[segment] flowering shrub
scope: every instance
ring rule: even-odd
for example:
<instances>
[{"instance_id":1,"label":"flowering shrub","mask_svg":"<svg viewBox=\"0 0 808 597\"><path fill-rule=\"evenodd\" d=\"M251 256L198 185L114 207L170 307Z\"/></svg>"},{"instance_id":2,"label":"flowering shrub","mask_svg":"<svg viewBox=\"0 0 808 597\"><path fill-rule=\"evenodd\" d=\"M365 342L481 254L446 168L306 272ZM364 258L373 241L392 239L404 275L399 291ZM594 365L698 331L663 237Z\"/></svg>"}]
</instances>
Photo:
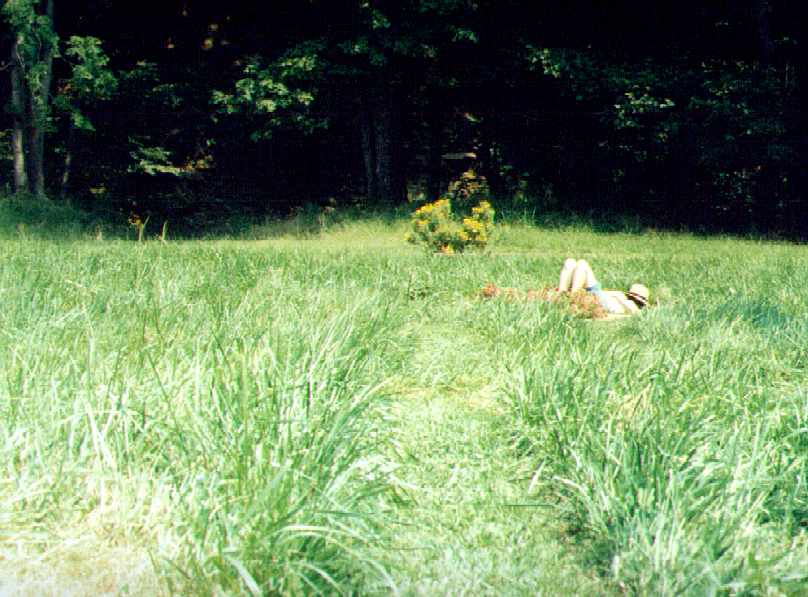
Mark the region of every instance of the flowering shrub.
<instances>
[{"instance_id":1,"label":"flowering shrub","mask_svg":"<svg viewBox=\"0 0 808 597\"><path fill-rule=\"evenodd\" d=\"M483 201L486 197L490 196L490 190L487 181L485 177L477 174L472 168L460 174L459 178L449 184L447 195L450 200L457 206L466 206L474 203Z\"/></svg>"},{"instance_id":2,"label":"flowering shrub","mask_svg":"<svg viewBox=\"0 0 808 597\"><path fill-rule=\"evenodd\" d=\"M487 245L493 225L495 212L488 201L481 201L477 206L473 207L469 216L463 218L461 223L457 222L452 213L451 202L448 198L442 198L432 203L426 204L417 209L412 216L412 230L408 235L407 240L412 243L420 243L435 251L450 254L463 251L469 247L482 248Z\"/></svg>"}]
</instances>

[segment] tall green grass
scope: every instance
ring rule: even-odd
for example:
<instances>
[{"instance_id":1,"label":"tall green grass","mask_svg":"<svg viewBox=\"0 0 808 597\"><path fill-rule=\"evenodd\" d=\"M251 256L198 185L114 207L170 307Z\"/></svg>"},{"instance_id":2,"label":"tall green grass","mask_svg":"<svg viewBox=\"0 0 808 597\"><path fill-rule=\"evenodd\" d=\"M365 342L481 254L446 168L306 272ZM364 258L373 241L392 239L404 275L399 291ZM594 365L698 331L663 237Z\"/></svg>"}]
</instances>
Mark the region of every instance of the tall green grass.
<instances>
[{"instance_id":1,"label":"tall green grass","mask_svg":"<svg viewBox=\"0 0 808 597\"><path fill-rule=\"evenodd\" d=\"M4 197L0 194L0 239L36 239L69 240L115 236L126 236L125 218L117 216L119 222L115 223L115 216L100 209L94 214L78 209L68 201L55 201L24 195Z\"/></svg>"},{"instance_id":2,"label":"tall green grass","mask_svg":"<svg viewBox=\"0 0 808 597\"><path fill-rule=\"evenodd\" d=\"M144 242L96 239L91 229L16 226L8 217L0 243L0 471L0 568L17 574L1 590L53 595L72 578L74 593L275 594L500 591L504 593L584 591L591 583L547 576L536 565L550 566L548 533L574 549L578 568L565 559L564 575L598 572L608 591L642 594L800 594L808 588L807 461L808 271L802 246L657 233L600 234L578 224L543 230L517 221L502 226L490 252L450 257L428 255L402 241L407 223L378 220L320 222L316 227L259 226L245 233L251 241ZM660 303L634 319L605 323L578 320L548 304L480 299L478 290L487 282L527 289L553 285L564 257L587 257L607 287L645 282Z\"/></svg>"},{"instance_id":3,"label":"tall green grass","mask_svg":"<svg viewBox=\"0 0 808 597\"><path fill-rule=\"evenodd\" d=\"M646 274L682 291L666 303L625 324L579 324L559 334L542 334L534 350L514 363L508 391L514 415L525 424L524 440L540 461L535 481L591 560L615 584L641 594L799 594L808 587L808 548L805 531L808 501L806 435L808 388L805 382L808 296L801 289L808 280L808 272L795 247L789 259L780 253L785 248L739 245L734 256L706 257L699 253L672 255L666 269Z\"/></svg>"},{"instance_id":4,"label":"tall green grass","mask_svg":"<svg viewBox=\"0 0 808 597\"><path fill-rule=\"evenodd\" d=\"M85 541L91 550L119 542L148 550L171 592L286 593L345 591L363 574L383 574L359 549L376 533L364 503L387 485L377 472L384 390L381 373L389 329L397 323L378 290L368 289L348 295L345 286L314 291L307 282L327 274L328 262L272 252L220 250L199 244L171 247L117 243L60 245L31 241L4 243L0 279L4 307L0 316L0 358L4 362L0 392L0 457L4 470L0 493L8 509L2 529L3 545L30 548Z\"/></svg>"}]
</instances>

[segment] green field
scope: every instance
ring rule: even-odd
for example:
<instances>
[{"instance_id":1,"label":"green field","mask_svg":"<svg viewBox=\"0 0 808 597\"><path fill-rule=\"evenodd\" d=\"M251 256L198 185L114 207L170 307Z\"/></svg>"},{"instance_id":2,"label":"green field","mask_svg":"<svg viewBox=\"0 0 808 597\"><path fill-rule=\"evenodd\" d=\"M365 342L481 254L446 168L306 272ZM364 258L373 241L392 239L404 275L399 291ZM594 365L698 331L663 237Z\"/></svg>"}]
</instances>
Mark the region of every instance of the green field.
<instances>
[{"instance_id":1,"label":"green field","mask_svg":"<svg viewBox=\"0 0 808 597\"><path fill-rule=\"evenodd\" d=\"M98 240L93 233L47 233L35 226L5 226L0 244L0 504L0 595L310 594L352 593L365 595L808 594L808 248L789 244L644 232L599 234L584 226L544 228L516 224L501 226L493 246L485 253L435 257L403 242L405 223L369 220L304 229L289 224L254 229L249 240L167 241ZM564 257L586 257L607 287L643 281L659 303L631 320L601 323L578 319L547 303L479 299L479 288L488 282L525 289L553 285Z\"/></svg>"}]
</instances>

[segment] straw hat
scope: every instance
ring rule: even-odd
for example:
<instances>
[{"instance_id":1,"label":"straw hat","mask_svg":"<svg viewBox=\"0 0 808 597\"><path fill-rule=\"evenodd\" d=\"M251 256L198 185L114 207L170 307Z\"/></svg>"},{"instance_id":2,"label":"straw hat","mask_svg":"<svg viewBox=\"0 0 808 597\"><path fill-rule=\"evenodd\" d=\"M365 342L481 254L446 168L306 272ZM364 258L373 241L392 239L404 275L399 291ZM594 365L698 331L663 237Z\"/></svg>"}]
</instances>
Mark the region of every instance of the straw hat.
<instances>
[{"instance_id":1,"label":"straw hat","mask_svg":"<svg viewBox=\"0 0 808 597\"><path fill-rule=\"evenodd\" d=\"M627 297L637 304L638 307L643 308L649 304L650 293L647 287L641 284L633 284L627 292L625 293Z\"/></svg>"}]
</instances>

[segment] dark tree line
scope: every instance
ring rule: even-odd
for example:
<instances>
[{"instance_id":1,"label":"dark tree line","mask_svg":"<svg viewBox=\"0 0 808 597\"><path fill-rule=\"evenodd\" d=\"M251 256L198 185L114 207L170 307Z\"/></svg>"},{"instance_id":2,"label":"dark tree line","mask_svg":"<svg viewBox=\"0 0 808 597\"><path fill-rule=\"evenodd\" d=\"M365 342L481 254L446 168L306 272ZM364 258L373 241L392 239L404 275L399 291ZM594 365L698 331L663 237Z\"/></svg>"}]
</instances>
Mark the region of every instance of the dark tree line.
<instances>
[{"instance_id":1,"label":"dark tree line","mask_svg":"<svg viewBox=\"0 0 808 597\"><path fill-rule=\"evenodd\" d=\"M333 201L392 207L416 195L434 199L459 169L471 166L486 177L496 202L530 210L560 209L636 214L664 224L808 234L806 207L808 136L806 34L800 3L793 0L748 0L709 2L528 2L516 0L285 0L274 2L175 0L149 4L102 0L4 0L0 57L3 104L0 173L8 192L69 197L95 208L146 212L197 225L233 213L279 213L303 204ZM461 162L444 159L449 154L472 156Z\"/></svg>"}]
</instances>

